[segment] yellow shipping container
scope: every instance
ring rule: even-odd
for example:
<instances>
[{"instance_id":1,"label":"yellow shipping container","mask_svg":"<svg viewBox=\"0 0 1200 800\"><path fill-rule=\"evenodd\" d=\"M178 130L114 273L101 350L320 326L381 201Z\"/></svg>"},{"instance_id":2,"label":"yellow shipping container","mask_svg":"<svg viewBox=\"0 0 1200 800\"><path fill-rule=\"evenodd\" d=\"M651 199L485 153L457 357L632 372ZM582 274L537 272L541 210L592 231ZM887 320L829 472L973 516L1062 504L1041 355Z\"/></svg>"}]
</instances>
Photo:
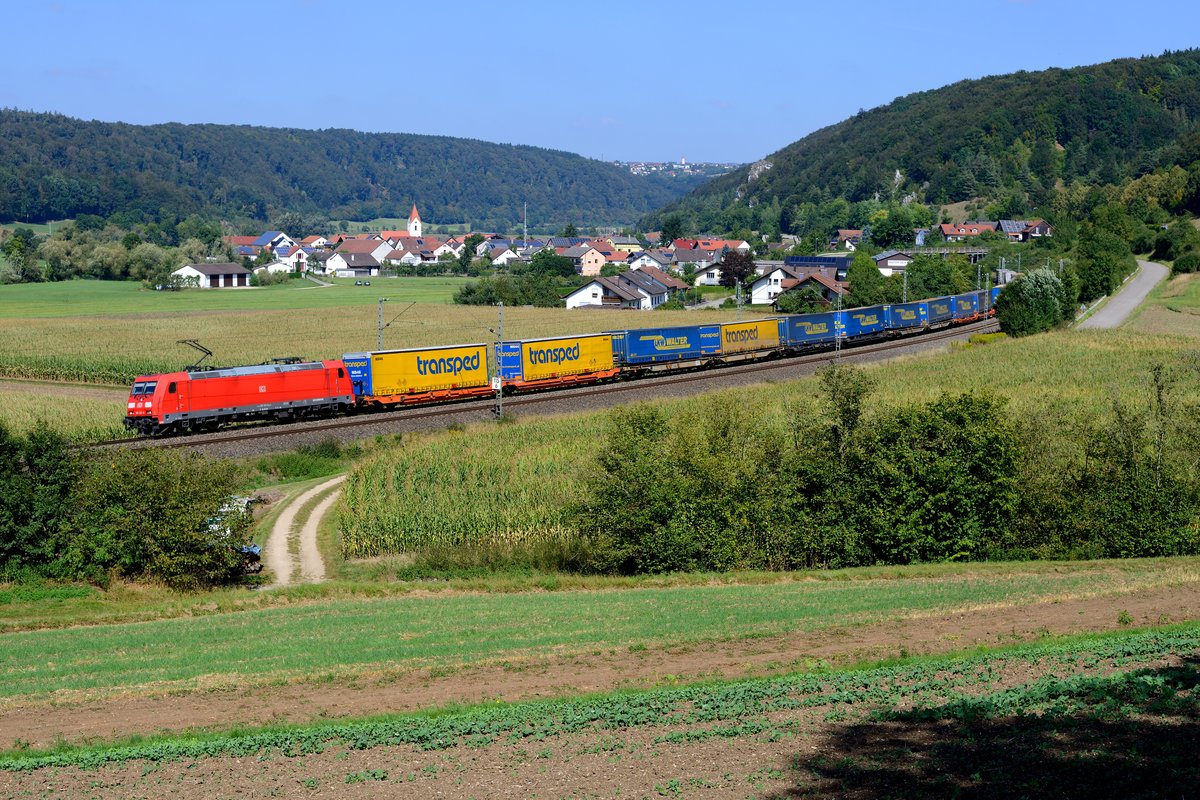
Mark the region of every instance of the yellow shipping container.
<instances>
[{"instance_id":1,"label":"yellow shipping container","mask_svg":"<svg viewBox=\"0 0 1200 800\"><path fill-rule=\"evenodd\" d=\"M609 370L614 367L611 335L604 334L522 342L522 372L524 381L533 381L562 376Z\"/></svg>"},{"instance_id":2,"label":"yellow shipping container","mask_svg":"<svg viewBox=\"0 0 1200 800\"><path fill-rule=\"evenodd\" d=\"M490 385L487 358L488 346L484 344L371 353L372 395L379 396L413 394Z\"/></svg>"},{"instance_id":3,"label":"yellow shipping container","mask_svg":"<svg viewBox=\"0 0 1200 800\"><path fill-rule=\"evenodd\" d=\"M779 345L779 324L777 319L770 318L743 322L725 323L721 325L721 353L732 353L773 348Z\"/></svg>"}]
</instances>

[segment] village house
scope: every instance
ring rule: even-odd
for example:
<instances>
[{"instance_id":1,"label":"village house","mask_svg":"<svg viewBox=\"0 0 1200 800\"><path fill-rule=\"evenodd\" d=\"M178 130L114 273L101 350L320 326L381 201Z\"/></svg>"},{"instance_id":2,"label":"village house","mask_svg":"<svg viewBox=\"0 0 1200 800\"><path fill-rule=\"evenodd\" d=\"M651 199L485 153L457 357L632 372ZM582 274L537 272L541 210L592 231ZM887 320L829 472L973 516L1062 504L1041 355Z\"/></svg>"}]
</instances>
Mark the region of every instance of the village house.
<instances>
[{"instance_id":1,"label":"village house","mask_svg":"<svg viewBox=\"0 0 1200 800\"><path fill-rule=\"evenodd\" d=\"M584 244L573 247L565 248L557 253L562 256L571 259L576 268L577 273L588 277L597 276L605 264L608 263L606 257L592 245Z\"/></svg>"},{"instance_id":2,"label":"village house","mask_svg":"<svg viewBox=\"0 0 1200 800\"><path fill-rule=\"evenodd\" d=\"M381 263L372 253L346 252L339 250L332 255L326 262L326 274L334 273L339 277L365 277L378 275Z\"/></svg>"},{"instance_id":3,"label":"village house","mask_svg":"<svg viewBox=\"0 0 1200 800\"><path fill-rule=\"evenodd\" d=\"M999 220L995 229L1007 235L1011 241L1026 242L1033 238L1038 238L1051 235L1051 227L1043 220L1039 219L1034 221L1016 220Z\"/></svg>"},{"instance_id":4,"label":"village house","mask_svg":"<svg viewBox=\"0 0 1200 800\"><path fill-rule=\"evenodd\" d=\"M172 275L177 276L184 282L191 283L201 288L217 288L244 287L249 285L250 272L241 265L232 263L205 263L186 265L173 271Z\"/></svg>"},{"instance_id":5,"label":"village house","mask_svg":"<svg viewBox=\"0 0 1200 800\"><path fill-rule=\"evenodd\" d=\"M771 303L777 306L779 297L794 292L802 291L809 287L815 288L823 299L831 305L836 303L838 297L847 294L849 290L849 284L830 277L822 272L814 272L798 279L786 279L782 283L780 292Z\"/></svg>"},{"instance_id":6,"label":"village house","mask_svg":"<svg viewBox=\"0 0 1200 800\"><path fill-rule=\"evenodd\" d=\"M636 292L643 298L639 307L643 309L653 309L666 302L670 299L670 289L653 278L645 271L626 270L615 276L616 280L628 289Z\"/></svg>"},{"instance_id":7,"label":"village house","mask_svg":"<svg viewBox=\"0 0 1200 800\"><path fill-rule=\"evenodd\" d=\"M845 249L851 251L855 251L860 243L861 244L865 231L860 229L838 229L836 239L830 242L831 247L839 249Z\"/></svg>"},{"instance_id":8,"label":"village house","mask_svg":"<svg viewBox=\"0 0 1200 800\"><path fill-rule=\"evenodd\" d=\"M613 278L598 276L564 297L566 308L597 308L636 309L641 307L642 295Z\"/></svg>"},{"instance_id":9,"label":"village house","mask_svg":"<svg viewBox=\"0 0 1200 800\"><path fill-rule=\"evenodd\" d=\"M355 254L364 254L372 256L377 262L383 259L395 248L386 241L377 239L345 239L337 248L335 253L344 255Z\"/></svg>"},{"instance_id":10,"label":"village house","mask_svg":"<svg viewBox=\"0 0 1200 800\"><path fill-rule=\"evenodd\" d=\"M672 253L668 251L639 251L628 256L625 263L634 270L643 267L653 267L662 270L670 269L675 262Z\"/></svg>"},{"instance_id":11,"label":"village house","mask_svg":"<svg viewBox=\"0 0 1200 800\"><path fill-rule=\"evenodd\" d=\"M606 239L613 249L626 254L634 253L642 249L640 242L636 238L629 236L611 236Z\"/></svg>"},{"instance_id":12,"label":"village house","mask_svg":"<svg viewBox=\"0 0 1200 800\"><path fill-rule=\"evenodd\" d=\"M636 271L648 276L666 288L671 294L687 290L689 287L687 283L654 266L646 265L630 266L630 271Z\"/></svg>"},{"instance_id":13,"label":"village house","mask_svg":"<svg viewBox=\"0 0 1200 800\"><path fill-rule=\"evenodd\" d=\"M889 250L880 253L872 257L883 276L889 276L903 272L913 260L913 256L906 253L894 250Z\"/></svg>"},{"instance_id":14,"label":"village house","mask_svg":"<svg viewBox=\"0 0 1200 800\"><path fill-rule=\"evenodd\" d=\"M967 238L978 236L984 233L995 231L995 226L990 223L976 222L972 221L960 224L944 223L939 226L939 231L943 239L948 242L960 242Z\"/></svg>"},{"instance_id":15,"label":"village house","mask_svg":"<svg viewBox=\"0 0 1200 800\"><path fill-rule=\"evenodd\" d=\"M773 304L777 297L802 282L815 275L821 275L832 284L845 286L844 282L838 280L838 266L834 264L800 266L780 265L776 261L776 265L769 267L750 286L750 303L758 305Z\"/></svg>"}]
</instances>

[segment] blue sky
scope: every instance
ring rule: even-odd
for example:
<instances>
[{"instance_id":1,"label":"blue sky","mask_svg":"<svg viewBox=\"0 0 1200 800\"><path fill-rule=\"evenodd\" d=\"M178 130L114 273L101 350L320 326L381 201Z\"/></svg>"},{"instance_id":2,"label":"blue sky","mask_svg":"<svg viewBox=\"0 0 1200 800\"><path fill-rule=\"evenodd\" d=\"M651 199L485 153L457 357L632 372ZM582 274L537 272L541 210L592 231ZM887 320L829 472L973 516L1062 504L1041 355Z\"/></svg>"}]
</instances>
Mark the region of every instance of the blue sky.
<instances>
[{"instance_id":1,"label":"blue sky","mask_svg":"<svg viewBox=\"0 0 1200 800\"><path fill-rule=\"evenodd\" d=\"M819 128L907 93L992 74L1089 64L1200 45L1200 3L1150 0L1133 4L1102 0L981 0L977 2L769 2L765 0L644 0L491 2L352 0L155 0L20 0L6 8L0 106L140 124L173 121L427 133L550 147L608 160L754 161Z\"/></svg>"}]
</instances>

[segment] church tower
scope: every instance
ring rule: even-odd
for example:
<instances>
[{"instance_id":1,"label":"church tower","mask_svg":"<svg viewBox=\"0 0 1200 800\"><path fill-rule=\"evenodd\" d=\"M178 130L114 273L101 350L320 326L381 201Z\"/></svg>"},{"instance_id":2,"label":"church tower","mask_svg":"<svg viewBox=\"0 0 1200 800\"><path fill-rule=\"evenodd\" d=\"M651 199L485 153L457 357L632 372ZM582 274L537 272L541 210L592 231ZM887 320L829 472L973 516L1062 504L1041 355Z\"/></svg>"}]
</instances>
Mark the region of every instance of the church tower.
<instances>
[{"instance_id":1,"label":"church tower","mask_svg":"<svg viewBox=\"0 0 1200 800\"><path fill-rule=\"evenodd\" d=\"M422 223L416 206L414 202L411 210L407 227L408 234L413 237L422 237Z\"/></svg>"}]
</instances>

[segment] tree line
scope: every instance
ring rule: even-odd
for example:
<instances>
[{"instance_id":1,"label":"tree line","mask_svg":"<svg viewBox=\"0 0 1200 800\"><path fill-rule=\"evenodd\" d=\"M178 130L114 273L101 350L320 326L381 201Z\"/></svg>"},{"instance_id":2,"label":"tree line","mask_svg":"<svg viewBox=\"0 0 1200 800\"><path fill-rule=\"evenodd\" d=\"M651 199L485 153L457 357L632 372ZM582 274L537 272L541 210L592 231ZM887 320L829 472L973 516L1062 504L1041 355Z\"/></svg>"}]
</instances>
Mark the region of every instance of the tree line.
<instances>
[{"instance_id":1,"label":"tree line","mask_svg":"<svg viewBox=\"0 0 1200 800\"><path fill-rule=\"evenodd\" d=\"M426 217L446 224L467 223L477 229L503 231L521 222L526 202L541 224L629 222L673 199L695 185L692 181L633 175L615 165L560 151L437 136L360 132L342 129L307 130L225 125L135 125L80 120L56 114L0 109L0 219L33 222L69 218L84 214L136 213L153 220L197 213L212 219L267 221L286 211L338 219L406 217L412 202L419 202Z\"/></svg>"},{"instance_id":2,"label":"tree line","mask_svg":"<svg viewBox=\"0 0 1200 800\"><path fill-rule=\"evenodd\" d=\"M1200 48L1138 59L1124 59L1092 66L988 77L909 95L815 132L767 158L771 168L746 167L714 180L644 219L641 227L652 230L676 213L693 230L750 230L806 236L815 229L863 228L864 214L848 215L843 206L863 202L904 203L916 198L933 207L984 197L978 216L989 219L1021 217L1031 209L1048 209L1063 187L1114 185L1178 165L1188 169L1200 112Z\"/></svg>"}]
</instances>

